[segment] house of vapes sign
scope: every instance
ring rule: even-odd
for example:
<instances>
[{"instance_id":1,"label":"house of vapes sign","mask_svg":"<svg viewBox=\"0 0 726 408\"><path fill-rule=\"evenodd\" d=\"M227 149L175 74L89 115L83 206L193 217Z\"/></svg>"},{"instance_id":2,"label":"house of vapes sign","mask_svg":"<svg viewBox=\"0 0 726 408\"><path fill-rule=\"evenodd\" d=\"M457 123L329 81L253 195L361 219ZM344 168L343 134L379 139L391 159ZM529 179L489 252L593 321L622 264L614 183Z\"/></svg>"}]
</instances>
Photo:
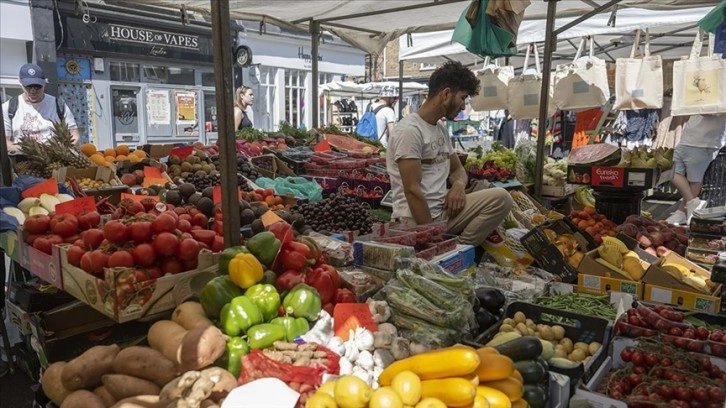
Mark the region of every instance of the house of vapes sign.
<instances>
[{"instance_id":1,"label":"house of vapes sign","mask_svg":"<svg viewBox=\"0 0 726 408\"><path fill-rule=\"evenodd\" d=\"M112 24L108 24L107 32L110 40L136 43L154 46L164 46L181 48L195 50L199 51L199 36L166 32L162 31Z\"/></svg>"}]
</instances>

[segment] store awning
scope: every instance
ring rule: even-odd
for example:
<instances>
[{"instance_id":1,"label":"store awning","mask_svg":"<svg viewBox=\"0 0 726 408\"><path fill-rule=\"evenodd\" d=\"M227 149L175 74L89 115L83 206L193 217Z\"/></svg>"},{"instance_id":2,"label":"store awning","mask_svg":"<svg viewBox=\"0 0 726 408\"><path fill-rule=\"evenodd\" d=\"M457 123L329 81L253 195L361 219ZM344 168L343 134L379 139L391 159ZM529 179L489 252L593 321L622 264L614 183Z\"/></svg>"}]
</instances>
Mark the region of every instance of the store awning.
<instances>
[{"instance_id":1,"label":"store awning","mask_svg":"<svg viewBox=\"0 0 726 408\"><path fill-rule=\"evenodd\" d=\"M31 23L30 8L29 4L27 0L13 1L15 2L0 1L0 38L6 40L29 41L33 41L33 35Z\"/></svg>"},{"instance_id":2,"label":"store awning","mask_svg":"<svg viewBox=\"0 0 726 408\"><path fill-rule=\"evenodd\" d=\"M399 89L399 82L375 82L360 84L352 82L335 81L324 84L319 87L319 94L327 94L331 96L346 97L374 98L378 96L383 87L387 86ZM429 90L426 85L414 82L403 82L403 96L407 96L425 93Z\"/></svg>"}]
</instances>

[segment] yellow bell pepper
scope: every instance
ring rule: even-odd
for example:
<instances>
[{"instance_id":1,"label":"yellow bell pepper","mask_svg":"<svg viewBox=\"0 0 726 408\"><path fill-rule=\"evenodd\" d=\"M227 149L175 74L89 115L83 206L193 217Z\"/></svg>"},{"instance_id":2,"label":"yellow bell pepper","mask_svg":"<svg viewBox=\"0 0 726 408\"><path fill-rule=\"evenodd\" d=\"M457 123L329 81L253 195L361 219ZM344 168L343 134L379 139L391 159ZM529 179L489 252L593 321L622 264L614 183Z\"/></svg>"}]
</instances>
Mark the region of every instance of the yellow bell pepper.
<instances>
[{"instance_id":1,"label":"yellow bell pepper","mask_svg":"<svg viewBox=\"0 0 726 408\"><path fill-rule=\"evenodd\" d=\"M261 281L264 275L264 270L262 265L253 254L245 253L238 253L229 263L229 277L234 284L241 288L246 289Z\"/></svg>"}]
</instances>

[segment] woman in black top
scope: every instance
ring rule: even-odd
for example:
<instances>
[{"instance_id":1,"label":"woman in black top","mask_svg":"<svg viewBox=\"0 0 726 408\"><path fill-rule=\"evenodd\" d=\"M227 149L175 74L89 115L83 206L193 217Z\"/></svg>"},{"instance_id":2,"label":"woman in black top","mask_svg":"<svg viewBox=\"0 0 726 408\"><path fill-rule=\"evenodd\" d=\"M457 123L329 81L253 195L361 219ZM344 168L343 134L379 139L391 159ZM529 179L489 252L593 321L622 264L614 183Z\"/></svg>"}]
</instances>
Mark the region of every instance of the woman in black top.
<instances>
[{"instance_id":1,"label":"woman in black top","mask_svg":"<svg viewBox=\"0 0 726 408\"><path fill-rule=\"evenodd\" d=\"M254 103L254 94L252 88L245 86L239 86L235 93L235 105L234 109L235 129L239 130L244 128L253 127L253 125L247 114L246 109Z\"/></svg>"}]
</instances>

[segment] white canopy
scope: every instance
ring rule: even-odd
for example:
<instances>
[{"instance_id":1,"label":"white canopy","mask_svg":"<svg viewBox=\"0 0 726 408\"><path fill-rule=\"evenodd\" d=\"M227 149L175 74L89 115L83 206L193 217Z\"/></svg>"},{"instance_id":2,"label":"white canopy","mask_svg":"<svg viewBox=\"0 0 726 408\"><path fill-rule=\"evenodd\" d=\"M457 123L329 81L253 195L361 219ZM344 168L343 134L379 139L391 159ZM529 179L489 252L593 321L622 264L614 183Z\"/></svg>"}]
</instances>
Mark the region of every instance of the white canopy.
<instances>
[{"instance_id":1,"label":"white canopy","mask_svg":"<svg viewBox=\"0 0 726 408\"><path fill-rule=\"evenodd\" d=\"M384 86L389 86L399 90L399 82L372 82L363 84L359 84L352 82L334 81L329 83L324 84L319 87L319 93L322 94L326 93L331 96L371 98L377 97ZM408 96L424 93L429 89L426 85L414 82L403 82L403 96Z\"/></svg>"},{"instance_id":2,"label":"white canopy","mask_svg":"<svg viewBox=\"0 0 726 408\"><path fill-rule=\"evenodd\" d=\"M678 58L688 53L697 32L696 25L713 7L700 7L686 10L648 10L637 8L617 10L614 27L607 24L612 16L611 12L599 14L559 34L557 48L552 60L559 62L573 57L579 44L579 37L593 34L596 43L595 52L599 57L609 60L628 56L631 50L634 30L648 28L651 34L651 53L661 55L665 58ZM483 58L467 52L463 45L451 42L453 30L413 34L399 38L399 59L408 61L426 63L439 63L449 60L456 60L469 65L483 63ZM545 38L544 27L546 22L542 20L522 21L516 42L521 49L530 43L542 43ZM563 27L575 18L556 18L555 28ZM510 58L510 63L517 67L521 62L521 54L519 58Z\"/></svg>"}]
</instances>

